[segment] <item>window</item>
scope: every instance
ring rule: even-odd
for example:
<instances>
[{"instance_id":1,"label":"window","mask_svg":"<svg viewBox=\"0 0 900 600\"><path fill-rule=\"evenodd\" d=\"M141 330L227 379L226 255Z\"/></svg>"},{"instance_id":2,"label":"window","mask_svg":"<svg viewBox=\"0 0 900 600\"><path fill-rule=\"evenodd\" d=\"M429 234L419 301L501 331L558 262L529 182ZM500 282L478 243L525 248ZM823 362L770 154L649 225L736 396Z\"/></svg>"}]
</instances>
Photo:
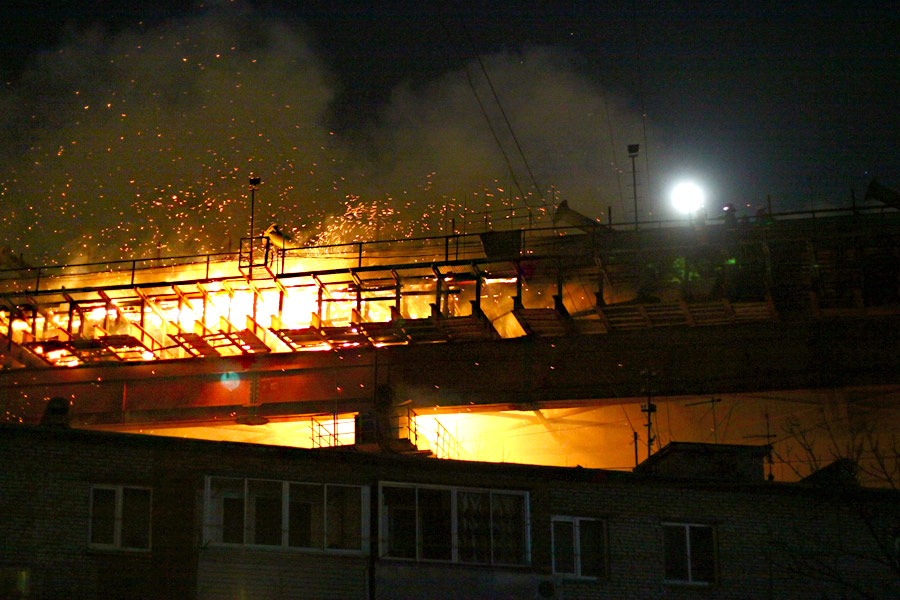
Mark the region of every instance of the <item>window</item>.
<instances>
[{"instance_id":1,"label":"window","mask_svg":"<svg viewBox=\"0 0 900 600\"><path fill-rule=\"evenodd\" d=\"M671 582L701 584L709 584L715 580L715 552L714 529L709 525L697 524L663 523L665 566L665 580Z\"/></svg>"},{"instance_id":2,"label":"window","mask_svg":"<svg viewBox=\"0 0 900 600\"><path fill-rule=\"evenodd\" d=\"M529 562L528 529L528 494L519 492L394 484L386 484L381 487L381 556L418 560L487 564L525 565Z\"/></svg>"},{"instance_id":3,"label":"window","mask_svg":"<svg viewBox=\"0 0 900 600\"><path fill-rule=\"evenodd\" d=\"M352 486L327 485L325 489L326 501L326 548L331 549L349 550L360 549L362 537L362 509L360 488Z\"/></svg>"},{"instance_id":4,"label":"window","mask_svg":"<svg viewBox=\"0 0 900 600\"><path fill-rule=\"evenodd\" d=\"M248 529L245 533L245 538L249 544L280 546L282 542L282 485L281 481L257 480L248 480L245 507L247 518L244 525Z\"/></svg>"},{"instance_id":5,"label":"window","mask_svg":"<svg viewBox=\"0 0 900 600\"><path fill-rule=\"evenodd\" d=\"M206 540L215 543L282 547L306 549L362 552L366 550L367 513L365 509L368 499L367 488L361 486L312 484L274 480L210 477L207 479L206 502Z\"/></svg>"},{"instance_id":6,"label":"window","mask_svg":"<svg viewBox=\"0 0 900 600\"><path fill-rule=\"evenodd\" d=\"M554 574L597 578L605 575L606 557L606 546L605 523L601 520L586 518L559 516L553 516L552 521L553 569Z\"/></svg>"},{"instance_id":7,"label":"window","mask_svg":"<svg viewBox=\"0 0 900 600\"><path fill-rule=\"evenodd\" d=\"M151 510L151 490L147 488L120 486L108 486L98 485L91 488L90 525L89 541L91 545L99 547L134 550L146 550L150 548Z\"/></svg>"},{"instance_id":8,"label":"window","mask_svg":"<svg viewBox=\"0 0 900 600\"><path fill-rule=\"evenodd\" d=\"M289 515L288 532L288 546L298 548L324 548L324 523L325 519L323 510L324 502L324 486L294 483L290 483L288 511Z\"/></svg>"},{"instance_id":9,"label":"window","mask_svg":"<svg viewBox=\"0 0 900 600\"><path fill-rule=\"evenodd\" d=\"M382 543L386 545L382 554L398 558L417 558L417 535L416 502L417 490L412 487L407 488L390 486L382 488Z\"/></svg>"}]
</instances>

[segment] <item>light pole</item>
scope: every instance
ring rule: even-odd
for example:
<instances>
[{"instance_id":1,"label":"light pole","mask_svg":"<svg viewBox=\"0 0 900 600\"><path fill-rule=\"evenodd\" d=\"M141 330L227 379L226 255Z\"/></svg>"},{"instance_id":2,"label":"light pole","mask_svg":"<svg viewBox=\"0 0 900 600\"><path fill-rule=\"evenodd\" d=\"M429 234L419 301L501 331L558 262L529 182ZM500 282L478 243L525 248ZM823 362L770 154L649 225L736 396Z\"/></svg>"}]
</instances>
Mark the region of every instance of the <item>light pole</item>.
<instances>
[{"instance_id":1,"label":"light pole","mask_svg":"<svg viewBox=\"0 0 900 600\"><path fill-rule=\"evenodd\" d=\"M252 280L253 253L254 245L254 224L255 202L255 192L258 188L261 182L260 177L251 174L249 178L249 187L251 195L250 226L249 239L250 237L249 264L249 269L250 277Z\"/></svg>"},{"instance_id":2,"label":"light pole","mask_svg":"<svg viewBox=\"0 0 900 600\"><path fill-rule=\"evenodd\" d=\"M261 181L260 177L252 175L249 178L249 187L251 194L250 228L249 237L252 239L254 235L254 221L255 199L255 192L259 187Z\"/></svg>"},{"instance_id":3,"label":"light pole","mask_svg":"<svg viewBox=\"0 0 900 600\"><path fill-rule=\"evenodd\" d=\"M638 230L638 222L639 214L638 216L637 198L636 175L636 171L635 160L639 151L639 144L629 144L627 148L630 159L631 158L633 182L633 195L634 217L634 224L635 230Z\"/></svg>"}]
</instances>

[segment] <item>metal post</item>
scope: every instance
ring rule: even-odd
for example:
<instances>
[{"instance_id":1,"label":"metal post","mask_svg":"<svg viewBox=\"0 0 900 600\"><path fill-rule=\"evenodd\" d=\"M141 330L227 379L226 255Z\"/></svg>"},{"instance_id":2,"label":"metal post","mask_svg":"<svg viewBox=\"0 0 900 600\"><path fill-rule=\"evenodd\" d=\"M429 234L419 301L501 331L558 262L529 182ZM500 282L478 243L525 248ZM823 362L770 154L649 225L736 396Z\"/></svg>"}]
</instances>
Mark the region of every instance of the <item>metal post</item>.
<instances>
[{"instance_id":1,"label":"metal post","mask_svg":"<svg viewBox=\"0 0 900 600\"><path fill-rule=\"evenodd\" d=\"M648 395L648 402L644 411L647 413L647 421L646 425L648 434L647 437L647 449L648 453L646 457L650 458L652 451L652 444L654 440L654 436L652 434L652 415L656 410L656 405L650 402L651 396Z\"/></svg>"},{"instance_id":2,"label":"metal post","mask_svg":"<svg viewBox=\"0 0 900 600\"><path fill-rule=\"evenodd\" d=\"M651 385L654 373L648 370L646 373L647 381L647 404L641 407L641 411L647 413L647 422L645 426L647 427L647 456L649 460L652 453L652 445L655 440L652 431L653 424L652 421L653 413L657 411L657 407L652 401L653 397Z\"/></svg>"},{"instance_id":3,"label":"metal post","mask_svg":"<svg viewBox=\"0 0 900 600\"><path fill-rule=\"evenodd\" d=\"M639 224L639 217L637 203L636 178L635 161L636 155L631 155L632 170L633 180L633 196L634 218L634 222L635 230L638 230Z\"/></svg>"},{"instance_id":4,"label":"metal post","mask_svg":"<svg viewBox=\"0 0 900 600\"><path fill-rule=\"evenodd\" d=\"M317 316L320 322L321 322L323 310L323 285L319 283L317 293Z\"/></svg>"},{"instance_id":5,"label":"metal post","mask_svg":"<svg viewBox=\"0 0 900 600\"><path fill-rule=\"evenodd\" d=\"M455 241L455 259L459 259L459 237L456 230L455 217L451 219L451 233L454 237Z\"/></svg>"},{"instance_id":6,"label":"metal post","mask_svg":"<svg viewBox=\"0 0 900 600\"><path fill-rule=\"evenodd\" d=\"M685 404L685 406L693 406L705 404L710 404L712 413L713 421L714 443L718 443L717 429L717 425L716 404L721 402L721 398L710 398L709 400L705 400L691 403Z\"/></svg>"},{"instance_id":7,"label":"metal post","mask_svg":"<svg viewBox=\"0 0 900 600\"><path fill-rule=\"evenodd\" d=\"M637 431L633 431L634 448L635 460L635 464L636 468L639 464L638 445L638 435Z\"/></svg>"},{"instance_id":8,"label":"metal post","mask_svg":"<svg viewBox=\"0 0 900 600\"><path fill-rule=\"evenodd\" d=\"M627 147L632 166L633 186L633 196L634 218L634 226L636 231L638 230L639 218L637 202L636 166L635 164L635 160L638 154L639 148L639 144L629 144Z\"/></svg>"},{"instance_id":9,"label":"metal post","mask_svg":"<svg viewBox=\"0 0 900 600\"><path fill-rule=\"evenodd\" d=\"M473 314L481 315L481 303L482 281L481 274L476 269L475 278L476 276L475 285L475 300L472 301L473 309Z\"/></svg>"},{"instance_id":10,"label":"metal post","mask_svg":"<svg viewBox=\"0 0 900 600\"><path fill-rule=\"evenodd\" d=\"M250 179L251 202L250 225L249 236L252 241L254 230L254 224L255 202L255 192L256 188L253 184L253 178ZM251 254L253 248L251 243Z\"/></svg>"},{"instance_id":11,"label":"metal post","mask_svg":"<svg viewBox=\"0 0 900 600\"><path fill-rule=\"evenodd\" d=\"M250 239L249 262L249 276L252 281L253 278L253 261L254 239L254 225L255 203L255 192L261 183L261 179L253 175L249 176L249 186L251 194L250 227L249 237Z\"/></svg>"},{"instance_id":12,"label":"metal post","mask_svg":"<svg viewBox=\"0 0 900 600\"><path fill-rule=\"evenodd\" d=\"M516 295L513 300L514 300L514 309L524 309L522 294L523 294L523 288L522 273L518 263L516 263Z\"/></svg>"}]
</instances>

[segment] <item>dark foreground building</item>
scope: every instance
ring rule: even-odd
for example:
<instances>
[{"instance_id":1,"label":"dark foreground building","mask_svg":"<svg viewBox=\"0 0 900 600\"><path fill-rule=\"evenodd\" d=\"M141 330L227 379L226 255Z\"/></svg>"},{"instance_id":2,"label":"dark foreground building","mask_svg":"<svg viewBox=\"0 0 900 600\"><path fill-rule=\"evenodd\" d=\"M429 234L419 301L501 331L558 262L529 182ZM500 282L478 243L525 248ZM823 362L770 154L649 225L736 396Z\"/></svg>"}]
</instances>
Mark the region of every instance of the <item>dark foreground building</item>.
<instances>
[{"instance_id":1,"label":"dark foreground building","mask_svg":"<svg viewBox=\"0 0 900 600\"><path fill-rule=\"evenodd\" d=\"M414 598L897 598L900 593L897 554L900 533L900 496L894 491L862 489L825 472L815 483L767 482L763 469L765 448L672 443L632 472L438 460L418 455L388 455L329 449L313 450L32 426L1 426L0 431L0 514L0 582L3 598L330 598L391 599Z\"/></svg>"}]
</instances>

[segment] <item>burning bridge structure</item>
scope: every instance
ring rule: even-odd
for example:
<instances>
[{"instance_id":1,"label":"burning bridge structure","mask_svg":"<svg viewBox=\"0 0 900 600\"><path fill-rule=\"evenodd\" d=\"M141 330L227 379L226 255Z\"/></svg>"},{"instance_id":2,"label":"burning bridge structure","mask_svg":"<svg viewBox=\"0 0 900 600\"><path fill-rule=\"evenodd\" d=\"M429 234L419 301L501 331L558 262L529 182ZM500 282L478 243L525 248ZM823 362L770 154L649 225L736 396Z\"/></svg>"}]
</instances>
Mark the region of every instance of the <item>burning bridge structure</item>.
<instances>
[{"instance_id":1,"label":"burning bridge structure","mask_svg":"<svg viewBox=\"0 0 900 600\"><path fill-rule=\"evenodd\" d=\"M240 253L131 260L112 263L13 268L0 273L0 418L7 422L37 423L59 410L73 427L256 441L312 447L348 444L397 452L429 450L436 455L482 459L487 443L468 434L461 416L493 414L518 428L537 426L556 448L543 457L527 456L523 460L552 463L567 446L565 462L607 467L623 466L660 437L701 441L758 437L779 444L778 419L835 405L845 423L892 414L900 397L900 220L896 211L776 215L745 222L630 227L539 228L306 248L274 248L266 238L244 239ZM504 447L493 459L519 461L508 429L483 434ZM521 441L533 447L538 438L529 434Z\"/></svg>"}]
</instances>

